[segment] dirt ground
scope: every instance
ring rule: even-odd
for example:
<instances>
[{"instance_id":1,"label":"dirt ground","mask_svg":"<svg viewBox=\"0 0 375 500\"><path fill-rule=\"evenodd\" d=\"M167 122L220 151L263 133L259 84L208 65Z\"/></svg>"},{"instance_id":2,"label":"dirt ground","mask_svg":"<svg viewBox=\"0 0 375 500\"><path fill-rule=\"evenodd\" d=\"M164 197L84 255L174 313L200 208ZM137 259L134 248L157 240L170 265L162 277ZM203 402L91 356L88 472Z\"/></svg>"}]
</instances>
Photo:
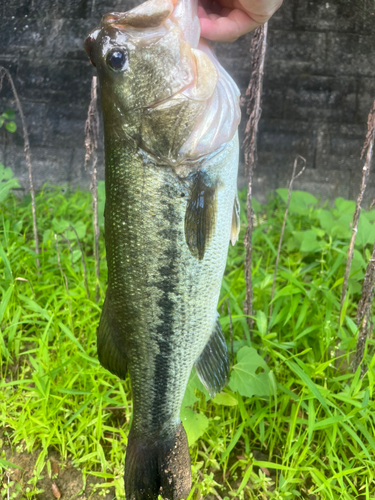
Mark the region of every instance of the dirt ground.
<instances>
[{"instance_id":1,"label":"dirt ground","mask_svg":"<svg viewBox=\"0 0 375 500\"><path fill-rule=\"evenodd\" d=\"M20 467L20 469L10 469L0 474L0 500L53 500L57 499L66 500L123 500L123 498L116 497L115 488L108 482L108 488L96 487L106 480L93 476L88 476L84 487L82 474L81 470L73 466L71 462L63 460L56 451L50 451L48 455L49 467L45 467L37 480L32 476L41 449L31 453L22 449L22 445L14 449L7 445L7 439L0 429L0 438L3 442L3 446L0 452L0 456ZM274 470L262 469L264 473L274 481L276 479ZM254 456L258 460L266 460L268 456L255 452ZM222 500L222 497L209 495L203 500ZM237 484L231 485L234 490L238 488L242 478L238 478ZM317 500L315 495L308 495L309 500ZM221 477L214 478L219 482ZM222 492L223 496L227 494Z\"/></svg>"},{"instance_id":2,"label":"dirt ground","mask_svg":"<svg viewBox=\"0 0 375 500\"><path fill-rule=\"evenodd\" d=\"M3 447L0 456L22 468L20 469L10 469L0 474L0 500L53 500L57 499L66 500L91 500L95 499L106 500L116 500L115 489L109 482L107 488L94 488L98 484L103 483L104 479L91 476L88 476L84 488L81 470L76 468L68 461L63 461L59 455L53 451L49 452L48 457L50 464L50 476L45 465L37 482L33 477L33 473L40 450L30 453L22 450L22 446L13 451L1 435L0 430L0 436L3 440Z\"/></svg>"}]
</instances>

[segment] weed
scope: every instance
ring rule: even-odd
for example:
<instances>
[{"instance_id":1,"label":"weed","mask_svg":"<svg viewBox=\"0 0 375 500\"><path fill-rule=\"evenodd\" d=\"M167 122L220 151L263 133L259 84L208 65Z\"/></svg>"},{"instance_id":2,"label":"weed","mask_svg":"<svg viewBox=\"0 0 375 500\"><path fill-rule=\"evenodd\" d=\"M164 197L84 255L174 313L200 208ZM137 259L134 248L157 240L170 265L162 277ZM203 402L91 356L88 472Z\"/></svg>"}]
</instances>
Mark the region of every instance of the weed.
<instances>
[{"instance_id":1,"label":"weed","mask_svg":"<svg viewBox=\"0 0 375 500\"><path fill-rule=\"evenodd\" d=\"M349 226L355 207L354 203L338 198L333 207L320 204L310 193L292 192L278 268L272 314L269 310L276 253L285 210L286 190L279 190L263 207L254 201L253 261L254 325L251 332L242 308L245 297L243 234L246 226L245 209L241 213L242 229L239 242L229 252L219 306L222 326L230 347L230 322L225 305L229 302L232 323L234 360L228 388L211 400L192 372L181 413L188 435L192 460L193 486L189 499L213 496L228 499L347 499L370 498L375 494L374 377L373 339L369 338L363 363L369 368L362 379L360 366L354 374L348 369L358 334L355 318L362 282L375 238L375 212L362 210L344 309L340 316L340 296L350 235ZM9 488L14 498L36 499L42 477L52 479L49 453L54 450L59 453L62 466L68 462L82 473L83 485L96 482L97 499L111 491L119 498L123 497L123 464L131 416L131 393L129 380L121 381L100 366L96 356L96 333L101 307L93 297L96 284L93 229L90 193L46 186L35 198L41 246L39 275L33 243L33 225L29 215L30 199L18 200L10 194L2 201L0 220L0 350L0 437L7 452L0 455L0 466L4 472L0 492L4 496ZM37 451L29 485L14 479L18 455ZM100 240L100 291L103 298L106 278L104 241ZM246 196L244 191L240 197L243 210ZM82 258L82 251L85 255L86 278ZM87 296L85 279L92 294Z\"/></svg>"}]
</instances>

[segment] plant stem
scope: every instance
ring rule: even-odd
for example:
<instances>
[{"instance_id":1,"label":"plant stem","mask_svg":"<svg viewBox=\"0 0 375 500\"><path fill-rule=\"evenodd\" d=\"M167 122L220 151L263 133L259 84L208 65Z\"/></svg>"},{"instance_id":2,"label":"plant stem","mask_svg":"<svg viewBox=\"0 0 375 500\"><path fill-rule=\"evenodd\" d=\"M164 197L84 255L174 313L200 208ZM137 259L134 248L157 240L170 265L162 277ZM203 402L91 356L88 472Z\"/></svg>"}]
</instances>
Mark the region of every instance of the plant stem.
<instances>
[{"instance_id":1,"label":"plant stem","mask_svg":"<svg viewBox=\"0 0 375 500\"><path fill-rule=\"evenodd\" d=\"M91 157L92 157L92 174L90 188L92 195L93 202L92 202L94 217L94 249L95 263L96 285L96 301L100 300L99 287L100 268L99 255L99 240L100 232L98 218L98 203L97 180L97 156L96 152L98 144L99 130L99 115L97 105L97 78L95 75L92 79L91 92L91 99L88 111L88 114L85 126L85 146L86 150L85 159L85 169Z\"/></svg>"},{"instance_id":2,"label":"plant stem","mask_svg":"<svg viewBox=\"0 0 375 500\"><path fill-rule=\"evenodd\" d=\"M372 302L375 290L375 242L374 244L371 257L367 266L362 288L362 293L361 298L358 304L356 320L357 325L359 328L356 351L352 367L354 373L363 360L367 337L369 333L369 320ZM362 364L361 375L364 376L366 369Z\"/></svg>"},{"instance_id":3,"label":"plant stem","mask_svg":"<svg viewBox=\"0 0 375 500\"><path fill-rule=\"evenodd\" d=\"M252 197L253 172L256 167L257 161L257 140L258 126L261 114L261 100L267 35L268 27L268 22L259 27L255 30L251 43L250 48L252 71L246 94L248 98L247 113L248 119L245 131L244 147L245 151L245 171L248 180L247 203L247 216L248 224L244 241L246 250L245 265L246 298L244 304L244 311L247 317L247 321L251 340L253 325L253 294L251 269L252 261L252 243L253 221Z\"/></svg>"},{"instance_id":4,"label":"plant stem","mask_svg":"<svg viewBox=\"0 0 375 500\"><path fill-rule=\"evenodd\" d=\"M7 69L0 65L0 89L1 91L4 75L8 78L22 123L24 144L24 153L29 177L30 191L32 203L32 211L33 227L35 248L35 252L38 256L40 254L37 226L35 192L33 182L30 148L29 139L23 111L14 82L10 73ZM36 265L38 269L41 265L38 257L36 259Z\"/></svg>"},{"instance_id":5,"label":"plant stem","mask_svg":"<svg viewBox=\"0 0 375 500\"><path fill-rule=\"evenodd\" d=\"M352 234L349 246L341 297L340 312L339 318L341 323L341 316L344 303L346 297L349 275L354 252L354 246L357 233L361 209L361 206L370 170L374 144L375 124L375 100L368 116L368 130L363 148L361 154L361 160L366 154L365 163L362 170L362 178L360 190L357 200L352 222Z\"/></svg>"},{"instance_id":6,"label":"plant stem","mask_svg":"<svg viewBox=\"0 0 375 500\"><path fill-rule=\"evenodd\" d=\"M356 351L353 363L353 371L356 371L363 360L367 338L372 328L369 328L369 321L371 318L371 305L373 300L375 289L375 242L374 244L371 257L367 266L362 288L362 294L357 309L356 322L359 329ZM365 168L368 175L372 158L375 135L375 100L368 118L368 131L361 156L362 158L366 153ZM362 363L361 376L365 375L366 367Z\"/></svg>"}]
</instances>

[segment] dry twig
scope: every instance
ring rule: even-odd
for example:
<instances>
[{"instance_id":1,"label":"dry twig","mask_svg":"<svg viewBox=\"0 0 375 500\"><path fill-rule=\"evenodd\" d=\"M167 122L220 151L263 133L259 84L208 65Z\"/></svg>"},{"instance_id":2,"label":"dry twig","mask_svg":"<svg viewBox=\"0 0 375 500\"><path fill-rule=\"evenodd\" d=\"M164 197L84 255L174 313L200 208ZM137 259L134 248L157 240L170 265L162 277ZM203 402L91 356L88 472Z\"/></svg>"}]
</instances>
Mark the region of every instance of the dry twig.
<instances>
[{"instance_id":1,"label":"dry twig","mask_svg":"<svg viewBox=\"0 0 375 500\"><path fill-rule=\"evenodd\" d=\"M352 222L352 234L349 246L346 266L342 290L340 309L340 323L341 321L341 316L344 303L346 296L348 282L350 270L354 252L354 246L357 233L361 209L361 206L370 170L374 144L375 124L375 100L374 102L368 118L368 130L363 148L361 154L361 160L365 155L365 163L363 167L362 178L360 190L357 200Z\"/></svg>"},{"instance_id":2,"label":"dry twig","mask_svg":"<svg viewBox=\"0 0 375 500\"><path fill-rule=\"evenodd\" d=\"M362 294L357 309L356 323L359 328L357 344L355 356L353 362L353 372L355 372L362 361L364 355L367 337L372 328L369 328L371 321L371 307L375 290L375 242L374 244L372 254L367 266L362 288ZM362 377L365 373L366 369L364 365L362 365L361 372Z\"/></svg>"},{"instance_id":3,"label":"dry twig","mask_svg":"<svg viewBox=\"0 0 375 500\"><path fill-rule=\"evenodd\" d=\"M99 301L99 277L100 273L99 252L99 237L98 206L97 177L97 152L99 133L99 116L97 102L97 77L93 75L91 89L91 99L88 111L88 114L85 126L85 146L86 150L85 159L85 168L87 168L88 163L92 157L92 173L90 189L92 194L93 202L94 224L94 244L95 270L97 282L96 285L96 300Z\"/></svg>"},{"instance_id":4,"label":"dry twig","mask_svg":"<svg viewBox=\"0 0 375 500\"><path fill-rule=\"evenodd\" d=\"M372 330L371 311L371 307L375 290L375 242L374 244L371 257L367 266L362 288L362 294L357 309L356 323L359 328L356 352L353 362L353 372L357 370L363 359L364 355L367 337ZM370 169L375 137L375 100L373 106L370 112L368 120L368 131L361 155L361 159L366 155L363 178L368 173ZM361 372L361 377L366 373L366 367L362 363ZM362 177L362 181L361 192L364 181ZM347 271L349 275L349 269L347 264ZM343 303L342 301L341 308Z\"/></svg>"},{"instance_id":5,"label":"dry twig","mask_svg":"<svg viewBox=\"0 0 375 500\"><path fill-rule=\"evenodd\" d=\"M251 43L250 49L252 70L248 88L245 94L248 98L247 113L248 119L245 131L244 147L245 159L245 172L248 180L247 203L247 216L248 224L244 241L246 250L245 265L246 296L244 304L244 311L247 316L247 320L251 338L251 333L253 326L253 295L251 269L252 259L252 239L253 223L252 194L253 172L257 162L257 140L258 126L261 114L261 101L266 44L267 37L268 23L266 23L255 30Z\"/></svg>"},{"instance_id":6,"label":"dry twig","mask_svg":"<svg viewBox=\"0 0 375 500\"><path fill-rule=\"evenodd\" d=\"M279 241L274 271L272 289L271 296L270 311L269 316L272 317L273 305L272 301L274 297L276 280L279 260L281 251L282 244L286 223L290 202L293 186L294 181L303 173L306 167L306 161L303 157L298 155L295 159L294 163L293 168L292 176L289 184L287 201L285 213ZM298 158L303 159L304 165L297 175L296 172L298 162Z\"/></svg>"},{"instance_id":7,"label":"dry twig","mask_svg":"<svg viewBox=\"0 0 375 500\"><path fill-rule=\"evenodd\" d=\"M7 69L0 65L0 90L1 92L4 77L6 76L10 84L17 107L22 123L24 143L24 151L26 163L28 171L32 206L33 230L34 234L35 252L38 256L40 252L37 225L36 213L35 194L33 182L31 159L29 139L23 111L18 95L14 82L10 73ZM36 263L38 269L40 266L40 262L37 256Z\"/></svg>"},{"instance_id":8,"label":"dry twig","mask_svg":"<svg viewBox=\"0 0 375 500\"><path fill-rule=\"evenodd\" d=\"M60 499L61 498L61 494L55 482L53 482L52 485L52 492L54 497L58 499Z\"/></svg>"}]
</instances>

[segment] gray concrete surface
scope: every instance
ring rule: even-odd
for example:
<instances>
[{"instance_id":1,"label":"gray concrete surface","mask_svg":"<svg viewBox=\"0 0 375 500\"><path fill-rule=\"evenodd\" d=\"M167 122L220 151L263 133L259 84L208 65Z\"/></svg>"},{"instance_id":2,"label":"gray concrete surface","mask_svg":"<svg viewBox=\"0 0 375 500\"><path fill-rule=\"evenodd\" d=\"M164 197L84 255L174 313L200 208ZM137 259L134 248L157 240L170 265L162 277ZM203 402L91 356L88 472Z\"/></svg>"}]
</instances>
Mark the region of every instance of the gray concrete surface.
<instances>
[{"instance_id":1,"label":"gray concrete surface","mask_svg":"<svg viewBox=\"0 0 375 500\"><path fill-rule=\"evenodd\" d=\"M259 164L255 175L254 196L263 201L269 190L287 186L296 154L306 157L307 169L294 187L307 190L325 199L341 196L354 198L358 193L362 164L359 158L366 131L367 116L375 95L375 2L367 0L332 0L328 1L284 0L284 4L270 22L259 138ZM24 110L30 137L35 183L38 188L46 182L88 186L90 173L84 171L84 127L89 101L91 76L95 73L83 50L83 40L105 12L126 10L141 2L133 0L0 0L0 64L9 69L14 78ZM244 93L248 83L250 72L249 48L251 35L247 35L233 44L215 44L218 56ZM11 135L2 128L0 132L0 161L14 170L26 190L28 179L23 153L21 129ZM9 86L5 83L0 95L0 111L15 107ZM370 179L366 200L375 198L374 182ZM99 167L100 177L104 176L103 153L101 144ZM242 187L245 181L241 167L239 183Z\"/></svg>"}]
</instances>

